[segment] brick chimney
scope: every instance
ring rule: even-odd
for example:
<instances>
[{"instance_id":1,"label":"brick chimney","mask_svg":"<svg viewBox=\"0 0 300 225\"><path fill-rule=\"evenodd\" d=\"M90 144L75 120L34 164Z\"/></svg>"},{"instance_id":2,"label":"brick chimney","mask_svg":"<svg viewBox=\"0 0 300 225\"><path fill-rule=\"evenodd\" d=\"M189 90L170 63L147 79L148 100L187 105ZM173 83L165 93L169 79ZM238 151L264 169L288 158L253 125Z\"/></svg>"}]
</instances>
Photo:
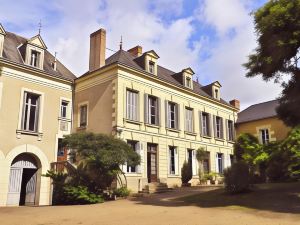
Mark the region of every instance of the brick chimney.
<instances>
[{"instance_id":1,"label":"brick chimney","mask_svg":"<svg viewBox=\"0 0 300 225\"><path fill-rule=\"evenodd\" d=\"M105 65L105 61L106 41L106 31L102 28L97 31L91 34L90 37L90 50L89 67L89 71L93 71L98 69Z\"/></svg>"},{"instance_id":2,"label":"brick chimney","mask_svg":"<svg viewBox=\"0 0 300 225\"><path fill-rule=\"evenodd\" d=\"M142 55L142 47L138 45L128 50L126 50L134 56L134 57L138 57Z\"/></svg>"},{"instance_id":3,"label":"brick chimney","mask_svg":"<svg viewBox=\"0 0 300 225\"><path fill-rule=\"evenodd\" d=\"M232 106L233 106L238 109L240 109L240 101L235 99L234 99L229 102Z\"/></svg>"}]
</instances>

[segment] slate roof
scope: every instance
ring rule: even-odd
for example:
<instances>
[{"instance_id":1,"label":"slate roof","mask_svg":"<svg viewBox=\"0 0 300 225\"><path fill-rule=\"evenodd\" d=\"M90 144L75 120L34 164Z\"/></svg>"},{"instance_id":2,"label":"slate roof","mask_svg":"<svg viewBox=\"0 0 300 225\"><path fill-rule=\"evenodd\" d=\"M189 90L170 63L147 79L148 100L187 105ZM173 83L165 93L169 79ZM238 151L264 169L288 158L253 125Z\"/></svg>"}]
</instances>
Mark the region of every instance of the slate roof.
<instances>
[{"instance_id":1,"label":"slate roof","mask_svg":"<svg viewBox=\"0 0 300 225\"><path fill-rule=\"evenodd\" d=\"M23 59L21 55L22 53L22 48L18 48L28 41L29 40L25 38L10 32L6 32L5 38L4 41L3 58L4 58L15 63L23 65L29 68L33 68L30 66L25 64ZM61 62L57 60L57 70L55 71L52 66L52 64L54 61L54 56L46 50L44 50L44 57L43 70L50 75L54 77L61 78L66 80L73 81L76 77L73 73L64 66Z\"/></svg>"},{"instance_id":2,"label":"slate roof","mask_svg":"<svg viewBox=\"0 0 300 225\"><path fill-rule=\"evenodd\" d=\"M123 64L132 68L140 70L145 71L143 67L141 65L140 60L142 56L138 57L135 58L132 54L128 52L123 50L120 50L115 53L106 59L105 64L106 66L110 65L114 63L118 63ZM189 90L189 89L183 86L183 84L178 81L173 75L178 74L175 72L170 70L159 65L157 67L157 78L158 78L169 83L180 87ZM202 89L203 86L197 82L193 81L193 92L202 96L218 101L218 100L214 99L211 95ZM227 105L233 107L229 103L222 99L221 98L220 102ZM89 74L90 73L88 72L84 74L81 76L85 76ZM148 76L151 76L150 72Z\"/></svg>"},{"instance_id":3,"label":"slate roof","mask_svg":"<svg viewBox=\"0 0 300 225\"><path fill-rule=\"evenodd\" d=\"M239 113L238 112L238 116L237 123L242 123L264 119L277 116L276 109L276 108L279 104L278 100L273 100L271 101L265 102L249 106L249 107Z\"/></svg>"}]
</instances>

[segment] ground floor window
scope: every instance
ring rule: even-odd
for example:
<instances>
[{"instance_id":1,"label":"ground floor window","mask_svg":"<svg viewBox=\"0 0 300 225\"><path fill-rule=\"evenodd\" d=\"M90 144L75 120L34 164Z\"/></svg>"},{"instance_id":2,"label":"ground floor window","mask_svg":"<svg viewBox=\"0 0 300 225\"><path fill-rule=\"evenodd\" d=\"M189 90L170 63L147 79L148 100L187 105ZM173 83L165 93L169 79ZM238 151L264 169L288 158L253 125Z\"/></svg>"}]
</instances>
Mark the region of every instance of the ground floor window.
<instances>
[{"instance_id":1,"label":"ground floor window","mask_svg":"<svg viewBox=\"0 0 300 225\"><path fill-rule=\"evenodd\" d=\"M170 146L169 149L169 174L175 175L176 173L176 147Z\"/></svg>"},{"instance_id":2,"label":"ground floor window","mask_svg":"<svg viewBox=\"0 0 300 225\"><path fill-rule=\"evenodd\" d=\"M137 146L138 142L137 141L133 141L129 140L126 142L131 146L133 150L137 152ZM127 164L127 173L136 173L137 171L137 167L135 166L128 166Z\"/></svg>"},{"instance_id":3,"label":"ground floor window","mask_svg":"<svg viewBox=\"0 0 300 225\"><path fill-rule=\"evenodd\" d=\"M222 174L224 169L223 160L224 155L221 153L217 153L216 158L216 172L220 174Z\"/></svg>"}]
</instances>

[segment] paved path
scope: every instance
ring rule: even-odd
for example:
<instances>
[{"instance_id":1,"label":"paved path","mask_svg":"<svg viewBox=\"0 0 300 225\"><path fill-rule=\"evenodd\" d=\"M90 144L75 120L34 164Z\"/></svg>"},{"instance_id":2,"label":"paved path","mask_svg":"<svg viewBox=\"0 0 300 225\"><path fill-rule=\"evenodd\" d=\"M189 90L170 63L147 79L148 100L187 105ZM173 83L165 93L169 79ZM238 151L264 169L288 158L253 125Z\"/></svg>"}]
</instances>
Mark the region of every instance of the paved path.
<instances>
[{"instance_id":1,"label":"paved path","mask_svg":"<svg viewBox=\"0 0 300 225\"><path fill-rule=\"evenodd\" d=\"M300 218L298 215L268 212L264 211L233 209L229 209L222 207L208 208L204 208L188 205L182 201L175 199L183 196L211 190L211 188L183 188L172 192L160 194L155 194L150 196L113 201L95 205L71 206L24 207L10 207L0 208L0 225L75 225L79 224L90 225L122 224L123 225L160 225L164 224L173 225L187 225L191 224L216 225L288 225L299 225Z\"/></svg>"}]
</instances>

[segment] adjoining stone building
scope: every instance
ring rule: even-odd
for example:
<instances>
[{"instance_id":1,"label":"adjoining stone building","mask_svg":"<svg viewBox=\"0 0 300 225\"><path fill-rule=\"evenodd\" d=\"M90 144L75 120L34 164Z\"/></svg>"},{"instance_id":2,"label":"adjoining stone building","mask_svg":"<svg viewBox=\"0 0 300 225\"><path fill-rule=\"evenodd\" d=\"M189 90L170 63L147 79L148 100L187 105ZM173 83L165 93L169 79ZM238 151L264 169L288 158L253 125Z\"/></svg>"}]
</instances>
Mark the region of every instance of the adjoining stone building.
<instances>
[{"instance_id":1,"label":"adjoining stone building","mask_svg":"<svg viewBox=\"0 0 300 225\"><path fill-rule=\"evenodd\" d=\"M253 135L258 138L259 142L263 144L266 144L273 141L280 141L286 138L291 128L285 125L282 120L279 119L276 112L276 109L279 104L278 100L274 100L265 102L252 105L247 108L239 113L238 114L238 119L236 125L236 129L237 135L244 133L249 133Z\"/></svg>"},{"instance_id":2,"label":"adjoining stone building","mask_svg":"<svg viewBox=\"0 0 300 225\"><path fill-rule=\"evenodd\" d=\"M57 149L59 144L59 140L63 135L71 133L72 105L72 89L75 76L51 54L47 51L47 47L39 34L29 39L25 38L13 33L6 32L0 23L0 206L25 205L47 205L51 204L51 188L50 179L40 175L47 173L50 168L50 163L57 161Z\"/></svg>"},{"instance_id":3,"label":"adjoining stone building","mask_svg":"<svg viewBox=\"0 0 300 225\"><path fill-rule=\"evenodd\" d=\"M130 144L141 155L141 164L135 167L123 166L128 182L128 187L135 192L140 190L152 183L163 183L172 186L181 184L181 167L185 161L191 161L193 176L192 183L198 183L198 165L195 155L196 150L200 147L204 147L208 152L205 167L206 171L215 171L222 174L224 168L230 166L233 152L233 142L235 134L234 125L236 121L239 104L238 100L232 100L230 104L222 99L221 84L217 81L204 87L193 80L194 73L191 68L185 68L181 71L175 72L159 65L159 55L153 50L143 52L141 46L137 46L127 51L121 49L109 57L105 58L106 42L106 31L101 29L90 35L90 58L89 71L75 80L74 120L73 131L87 131L110 134L117 136Z\"/></svg>"}]
</instances>

